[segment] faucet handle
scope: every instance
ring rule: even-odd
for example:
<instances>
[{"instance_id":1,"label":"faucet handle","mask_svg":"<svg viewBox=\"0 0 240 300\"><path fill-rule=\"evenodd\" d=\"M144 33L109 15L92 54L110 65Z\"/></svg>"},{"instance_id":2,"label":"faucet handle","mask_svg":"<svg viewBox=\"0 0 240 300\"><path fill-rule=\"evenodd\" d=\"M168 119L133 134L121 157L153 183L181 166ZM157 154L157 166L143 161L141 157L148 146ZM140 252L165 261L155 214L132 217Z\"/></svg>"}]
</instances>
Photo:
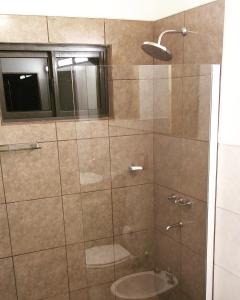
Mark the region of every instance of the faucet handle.
<instances>
[{"instance_id":1,"label":"faucet handle","mask_svg":"<svg viewBox=\"0 0 240 300\"><path fill-rule=\"evenodd\" d=\"M173 194L170 196L168 196L168 200L176 202L174 201L177 201L177 197L178 199L177 195Z\"/></svg>"}]
</instances>

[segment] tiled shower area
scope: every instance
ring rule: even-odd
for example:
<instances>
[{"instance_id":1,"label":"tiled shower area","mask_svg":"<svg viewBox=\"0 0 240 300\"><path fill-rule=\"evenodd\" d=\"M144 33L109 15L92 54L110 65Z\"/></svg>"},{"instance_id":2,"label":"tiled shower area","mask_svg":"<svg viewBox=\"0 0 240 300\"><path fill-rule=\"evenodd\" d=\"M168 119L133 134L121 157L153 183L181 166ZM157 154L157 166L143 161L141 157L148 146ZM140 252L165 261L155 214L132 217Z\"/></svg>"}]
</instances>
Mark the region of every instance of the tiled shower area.
<instances>
[{"instance_id":1,"label":"tiled shower area","mask_svg":"<svg viewBox=\"0 0 240 300\"><path fill-rule=\"evenodd\" d=\"M205 300L205 274L208 174L209 130L212 96L213 64L220 64L221 58L224 4L221 0L154 22L27 16L0 16L6 25L3 31L0 27L0 41L10 43L59 43L104 44L109 45L108 66L104 66L108 74L109 118L84 120L77 117L67 120L2 123L0 127L0 145L38 142L41 149L16 151L1 153L0 204L0 300L101 300L118 299L111 290L112 283L126 275L149 270L166 270L174 274L178 280L178 285L172 292L164 296L163 300ZM184 37L167 35L165 42L175 53L171 64L161 65L141 50L142 41L156 39L161 31L171 28L180 28L184 25L197 33ZM190 205L175 204L173 195L188 201ZM167 226L183 222L183 227L176 227L166 231ZM144 169L134 172L128 169L132 166L140 166ZM146 298L153 300L162 298Z\"/></svg>"}]
</instances>

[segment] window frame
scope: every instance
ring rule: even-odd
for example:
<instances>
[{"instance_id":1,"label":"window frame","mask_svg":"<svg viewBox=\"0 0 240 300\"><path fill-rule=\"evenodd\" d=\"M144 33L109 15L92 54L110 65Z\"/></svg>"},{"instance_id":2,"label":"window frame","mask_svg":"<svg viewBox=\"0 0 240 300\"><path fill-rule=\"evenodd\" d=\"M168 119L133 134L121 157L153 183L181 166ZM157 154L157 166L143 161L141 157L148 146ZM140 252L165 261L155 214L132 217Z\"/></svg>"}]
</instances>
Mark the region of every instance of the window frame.
<instances>
[{"instance_id":1,"label":"window frame","mask_svg":"<svg viewBox=\"0 0 240 300\"><path fill-rule=\"evenodd\" d=\"M0 58L15 58L28 57L30 58L39 57L48 59L49 73L49 87L51 110L46 111L12 112L7 112L6 107L5 94L4 89L2 72L0 63L0 101L3 121L7 122L16 121L29 121L47 119L53 120L56 119L69 119L81 116L78 108L74 111L62 111L60 108L60 102L58 86L58 78L56 61L57 57L68 57L72 55L76 57L98 57L99 61L98 74L99 93L98 97L100 102L98 116L93 117L108 117L109 110L108 106L107 71L106 67L104 67L107 63L107 46L103 45L57 44L38 44L0 43Z\"/></svg>"}]
</instances>

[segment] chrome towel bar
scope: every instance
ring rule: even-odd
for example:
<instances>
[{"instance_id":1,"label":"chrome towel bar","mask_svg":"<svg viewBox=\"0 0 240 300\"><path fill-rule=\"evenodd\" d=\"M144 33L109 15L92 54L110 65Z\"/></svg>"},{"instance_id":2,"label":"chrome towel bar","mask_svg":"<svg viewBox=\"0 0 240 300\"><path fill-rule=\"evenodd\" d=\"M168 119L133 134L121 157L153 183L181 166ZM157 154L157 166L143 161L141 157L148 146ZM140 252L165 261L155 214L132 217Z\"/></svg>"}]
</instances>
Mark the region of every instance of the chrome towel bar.
<instances>
[{"instance_id":1,"label":"chrome towel bar","mask_svg":"<svg viewBox=\"0 0 240 300\"><path fill-rule=\"evenodd\" d=\"M13 151L30 150L41 149L41 146L37 142L35 143L28 143L12 144L4 145L0 145L0 152L8 152Z\"/></svg>"}]
</instances>

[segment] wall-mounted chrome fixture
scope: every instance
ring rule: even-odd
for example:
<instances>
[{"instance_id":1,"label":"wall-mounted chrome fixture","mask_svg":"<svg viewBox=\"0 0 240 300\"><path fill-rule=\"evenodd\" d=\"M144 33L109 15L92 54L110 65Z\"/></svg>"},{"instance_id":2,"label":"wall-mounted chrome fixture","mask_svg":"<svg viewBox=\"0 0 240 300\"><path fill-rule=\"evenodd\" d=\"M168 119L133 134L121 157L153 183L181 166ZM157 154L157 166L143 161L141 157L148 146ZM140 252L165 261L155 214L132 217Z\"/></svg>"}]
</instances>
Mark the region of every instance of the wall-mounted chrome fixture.
<instances>
[{"instance_id":1,"label":"wall-mounted chrome fixture","mask_svg":"<svg viewBox=\"0 0 240 300\"><path fill-rule=\"evenodd\" d=\"M180 206L190 206L192 205L192 201L190 201L190 200L179 197L176 195L174 194L170 196L169 195L168 200L169 200L174 204Z\"/></svg>"},{"instance_id":2,"label":"wall-mounted chrome fixture","mask_svg":"<svg viewBox=\"0 0 240 300\"><path fill-rule=\"evenodd\" d=\"M170 50L161 44L163 36L166 34L171 33L180 33L183 37L187 35L189 31L188 31L186 27L183 27L179 30L172 29L170 30L166 30L162 32L159 36L158 41L157 43L153 42L146 41L142 44L142 48L145 52L151 56L156 59L167 61L172 59L172 54Z\"/></svg>"},{"instance_id":3,"label":"wall-mounted chrome fixture","mask_svg":"<svg viewBox=\"0 0 240 300\"><path fill-rule=\"evenodd\" d=\"M129 172L131 173L135 173L141 171L145 170L144 169L144 167L143 166L131 165L128 167Z\"/></svg>"},{"instance_id":4,"label":"wall-mounted chrome fixture","mask_svg":"<svg viewBox=\"0 0 240 300\"><path fill-rule=\"evenodd\" d=\"M191 201L186 199L180 198L181 199L176 199L174 202L174 204L181 206L191 206L192 204L192 202Z\"/></svg>"},{"instance_id":5,"label":"wall-mounted chrome fixture","mask_svg":"<svg viewBox=\"0 0 240 300\"><path fill-rule=\"evenodd\" d=\"M28 143L21 144L23 143L19 144L14 144L4 145L0 145L0 152L6 152L15 151L28 150L32 150L41 149L41 146L36 142L37 143L32 143L26 144Z\"/></svg>"},{"instance_id":6,"label":"wall-mounted chrome fixture","mask_svg":"<svg viewBox=\"0 0 240 300\"><path fill-rule=\"evenodd\" d=\"M180 221L177 223L166 226L165 230L166 228L166 231L168 231L172 229L177 227L182 228L183 227L183 223Z\"/></svg>"}]
</instances>

